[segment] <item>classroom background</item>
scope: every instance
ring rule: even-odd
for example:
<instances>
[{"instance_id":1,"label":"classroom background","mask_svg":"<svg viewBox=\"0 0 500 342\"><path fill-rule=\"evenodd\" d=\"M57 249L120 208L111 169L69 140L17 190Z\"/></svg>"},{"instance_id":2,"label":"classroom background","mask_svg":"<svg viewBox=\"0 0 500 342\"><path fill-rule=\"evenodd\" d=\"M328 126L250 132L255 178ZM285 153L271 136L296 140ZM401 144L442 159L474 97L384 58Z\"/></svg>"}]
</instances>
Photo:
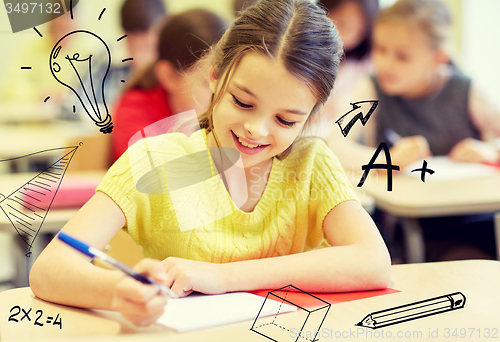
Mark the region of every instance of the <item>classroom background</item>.
<instances>
[{"instance_id":1,"label":"classroom background","mask_svg":"<svg viewBox=\"0 0 500 342\"><path fill-rule=\"evenodd\" d=\"M500 11L500 2L493 0L445 0L451 7L453 14L453 23L454 29L453 40L457 61L467 75L478 81L492 94L497 94L500 87L500 70L497 66L500 47L495 43L497 34L500 30L500 25L495 14ZM83 27L95 21L95 7L107 7L106 34L103 39L122 36L119 21L119 11L123 0L110 1L83 0L78 9L78 23ZM5 11L0 11L0 40L3 47L0 56L0 80L2 80L7 67L11 65L11 59L17 49L23 45L30 36L37 35L34 31L28 30L12 34L7 15ZM211 10L229 20L233 19L232 0L215 0L211 1L197 0L167 0L166 3L171 14L178 13L188 9L200 7ZM396 0L379 0L380 7L392 5ZM47 25L43 25L38 28L42 33L47 29Z\"/></svg>"},{"instance_id":2,"label":"classroom background","mask_svg":"<svg viewBox=\"0 0 500 342\"><path fill-rule=\"evenodd\" d=\"M500 11L500 0L445 0L450 4L453 14L453 61L488 94L497 102L500 89L500 69L498 62L500 55L500 48L496 42L500 26L497 15ZM105 41L114 42L110 47L113 57L126 58L125 45L115 41L124 34L121 29L119 21L119 10L122 4L123 0L81 0L75 11L75 22L78 28L96 29ZM2 10L0 14L0 85L6 86L4 82L8 82L7 74L10 69L16 66L16 57L20 51L29 51L29 44L37 38L37 33L33 30L26 30L13 35L6 12ZM165 2L170 14L178 13L189 9L201 7L215 12L229 21L234 17L233 0L170 0ZM11 276L14 271L12 249L12 234L0 232L0 283ZM395 0L379 0L380 6L384 7L392 4ZM49 26L45 24L38 27L41 34L46 35ZM98 22L96 18L105 6L106 11L102 21ZM2 142L0 150L13 147ZM2 120L9 119L0 117L0 126ZM19 69L18 75L23 75ZM18 69L25 65L18 65Z\"/></svg>"}]
</instances>

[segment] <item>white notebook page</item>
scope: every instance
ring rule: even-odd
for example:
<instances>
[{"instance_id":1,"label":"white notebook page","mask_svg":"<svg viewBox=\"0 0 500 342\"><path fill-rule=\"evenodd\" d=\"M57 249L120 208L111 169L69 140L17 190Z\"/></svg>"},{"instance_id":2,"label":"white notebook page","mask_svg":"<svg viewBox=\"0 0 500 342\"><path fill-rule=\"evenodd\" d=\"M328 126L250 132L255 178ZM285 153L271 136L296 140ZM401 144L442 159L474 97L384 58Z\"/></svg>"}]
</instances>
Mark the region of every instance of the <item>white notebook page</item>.
<instances>
[{"instance_id":1,"label":"white notebook page","mask_svg":"<svg viewBox=\"0 0 500 342\"><path fill-rule=\"evenodd\" d=\"M192 294L186 297L177 299L169 299L165 308L164 314L156 322L179 332L183 332L201 329L248 320L254 320L259 314L259 317L274 315L278 312L282 313L296 311L297 307L268 299L263 309L264 312L259 313L266 298L249 293L243 292L225 293L227 294L214 295Z\"/></svg>"}]
</instances>

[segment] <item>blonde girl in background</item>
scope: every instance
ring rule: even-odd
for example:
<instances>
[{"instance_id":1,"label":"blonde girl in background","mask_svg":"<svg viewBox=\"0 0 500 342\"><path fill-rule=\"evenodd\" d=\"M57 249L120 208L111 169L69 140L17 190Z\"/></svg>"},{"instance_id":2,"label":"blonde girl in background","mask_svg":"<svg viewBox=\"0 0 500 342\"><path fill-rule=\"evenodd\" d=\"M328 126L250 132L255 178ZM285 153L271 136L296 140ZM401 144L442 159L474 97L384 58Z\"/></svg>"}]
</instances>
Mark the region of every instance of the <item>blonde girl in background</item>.
<instances>
[{"instance_id":1,"label":"blonde girl in background","mask_svg":"<svg viewBox=\"0 0 500 342\"><path fill-rule=\"evenodd\" d=\"M189 136L180 133L166 134L146 139L149 155L139 160L131 159L131 148L112 166L95 195L62 230L101 250L120 229L124 228L142 248L145 258L136 266L137 270L170 287L181 297L195 291L208 294L276 288L291 283L304 290L318 292L351 291L385 288L389 282L390 258L385 245L370 217L357 201L337 159L321 139L298 139L303 128L326 100L333 87L342 50L338 33L323 11L308 0L262 0L241 14L206 58L209 68L209 84L214 96L207 111L200 118L201 129ZM137 325L152 324L161 314L167 299L152 286L142 284L118 272L96 268L82 255L54 239L35 262L30 275L30 287L39 298L61 304L118 311ZM207 194L232 200L236 190L246 189L251 195L243 204L232 204L230 214L202 227L186 230L179 226L168 183L163 194L146 195L136 189L132 168L148 168L149 160L168 154L188 155L200 147L206 151L228 147L239 152L247 181L227 178L223 194ZM205 208L201 203L190 215L200 215Z\"/></svg>"},{"instance_id":2,"label":"blonde girl in background","mask_svg":"<svg viewBox=\"0 0 500 342\"><path fill-rule=\"evenodd\" d=\"M193 75L197 72L193 67L203 54L204 50L216 43L223 34L228 25L219 15L203 9L192 9L187 11L168 17L161 28L159 34L155 61L139 72L129 82L130 84L116 102L113 109L113 117L114 129L112 135L111 159L113 163L127 150L131 138L142 129L168 117L193 109L198 112L205 111L208 106L211 96L205 76L202 81L193 82Z\"/></svg>"},{"instance_id":3,"label":"blonde girl in background","mask_svg":"<svg viewBox=\"0 0 500 342\"><path fill-rule=\"evenodd\" d=\"M447 47L451 26L450 12L445 3L438 0L400 0L391 7L382 10L376 20L373 35L373 46L372 57L375 75L360 82L352 97L352 102L368 100L379 100L379 106L365 128L357 124L348 137L350 142L341 145L333 143L339 139L338 129L333 132L331 139L333 149L346 167L367 164L379 143L385 140L391 147L391 154L394 164L404 167L416 161L432 155L446 155L455 160L465 162L496 162L500 160L500 152L496 138L500 137L500 112L481 93L468 78L449 65ZM387 139L387 132L396 132L402 139ZM362 139L369 147L351 142ZM347 103L345 113L351 109Z\"/></svg>"},{"instance_id":4,"label":"blonde girl in background","mask_svg":"<svg viewBox=\"0 0 500 342\"><path fill-rule=\"evenodd\" d=\"M496 163L500 161L500 111L479 91L471 80L451 65L447 47L451 28L450 11L444 2L437 0L399 0L391 7L381 10L374 25L372 58L375 72L373 76L361 81L351 98L352 102L378 99L379 105L365 127L358 122L345 139L337 126L328 142L347 170L358 169L372 158L378 145L385 141L390 147L392 163L403 168L412 163L433 156L447 156L455 161L477 163ZM483 258L492 258L494 254L493 214L420 219L426 238L429 261L456 259ZM388 241L393 233L386 224L379 224ZM351 109L347 104L344 114ZM432 162L427 159L432 170ZM363 145L357 141L365 141ZM392 250L393 244L388 242Z\"/></svg>"},{"instance_id":5,"label":"blonde girl in background","mask_svg":"<svg viewBox=\"0 0 500 342\"><path fill-rule=\"evenodd\" d=\"M327 13L329 17L333 22L338 30L344 46L345 55L340 64L337 78L336 85L331 95L322 112L324 119L330 121L329 128L339 117L333 117L332 113L338 113L340 109L344 109L351 101L350 96L354 88L360 80L368 76L373 72L373 68L371 59L372 35L374 22L379 9L378 0L319 0L319 5L327 9Z\"/></svg>"}]
</instances>

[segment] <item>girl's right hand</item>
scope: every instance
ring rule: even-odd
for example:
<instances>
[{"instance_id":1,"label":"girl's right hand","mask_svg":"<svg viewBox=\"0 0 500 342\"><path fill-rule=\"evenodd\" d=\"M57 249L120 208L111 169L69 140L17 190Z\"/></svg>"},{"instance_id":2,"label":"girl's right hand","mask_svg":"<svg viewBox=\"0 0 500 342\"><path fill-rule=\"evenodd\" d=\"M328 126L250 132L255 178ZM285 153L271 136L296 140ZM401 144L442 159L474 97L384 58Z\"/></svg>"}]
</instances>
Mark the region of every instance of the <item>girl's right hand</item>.
<instances>
[{"instance_id":1,"label":"girl's right hand","mask_svg":"<svg viewBox=\"0 0 500 342\"><path fill-rule=\"evenodd\" d=\"M398 165L402 169L414 162L432 156L429 146L428 142L424 136L413 136L400 139L390 150L393 165Z\"/></svg>"},{"instance_id":2,"label":"girl's right hand","mask_svg":"<svg viewBox=\"0 0 500 342\"><path fill-rule=\"evenodd\" d=\"M116 285L112 306L114 310L119 312L127 319L137 326L147 326L155 322L163 313L167 298L158 288L152 285L146 285L128 276L124 276ZM167 277L166 271L160 261L149 259L143 259L133 268L138 272L147 276L159 283L164 283Z\"/></svg>"}]
</instances>

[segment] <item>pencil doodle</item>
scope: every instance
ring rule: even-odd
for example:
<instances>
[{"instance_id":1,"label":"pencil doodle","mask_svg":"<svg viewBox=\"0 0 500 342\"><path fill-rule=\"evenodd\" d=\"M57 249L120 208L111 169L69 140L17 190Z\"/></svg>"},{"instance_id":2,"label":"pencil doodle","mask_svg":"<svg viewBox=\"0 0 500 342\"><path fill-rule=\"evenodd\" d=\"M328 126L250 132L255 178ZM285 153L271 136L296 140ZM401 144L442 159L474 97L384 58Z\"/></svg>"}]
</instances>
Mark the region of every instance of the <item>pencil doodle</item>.
<instances>
[{"instance_id":1,"label":"pencil doodle","mask_svg":"<svg viewBox=\"0 0 500 342\"><path fill-rule=\"evenodd\" d=\"M278 341L289 340L291 336L296 337L295 341L309 341L313 342L318 340L321 327L329 311L331 304L290 284L290 285L268 292L263 304L250 330L255 332L265 337L274 341ZM287 321L287 324L281 323L278 316L282 306L285 302L300 309L297 315L299 318L292 327L290 321ZM315 302L314 309L307 309L288 299L287 298L290 291L295 292L300 292L312 297ZM268 301L276 301L281 302L279 309L273 316L261 317L260 315L267 303L272 304Z\"/></svg>"},{"instance_id":2,"label":"pencil doodle","mask_svg":"<svg viewBox=\"0 0 500 342\"><path fill-rule=\"evenodd\" d=\"M352 103L353 109L339 118L336 122L339 126L342 133L344 137L348 137L347 136L354 125L359 119L364 127L368 121L378 105L379 101L375 100L369 101L363 101ZM366 115L363 116L363 114L360 110L355 116L354 112L363 107L359 105L365 103L372 103L371 107L368 111ZM350 121L343 128L342 124L348 117L354 115Z\"/></svg>"},{"instance_id":3,"label":"pencil doodle","mask_svg":"<svg viewBox=\"0 0 500 342\"><path fill-rule=\"evenodd\" d=\"M460 292L453 293L420 301L370 313L358 323L355 325L358 326L376 329L417 319L463 308L467 299L464 294Z\"/></svg>"},{"instance_id":4,"label":"pencil doodle","mask_svg":"<svg viewBox=\"0 0 500 342\"><path fill-rule=\"evenodd\" d=\"M6 196L0 194L0 208L20 237L28 246L27 258L31 255L30 251L48 213L62 181L70 162L79 146L74 146L41 151L28 155L2 161L9 161L41 154L47 152L52 152L60 150L69 150L69 152L65 152L63 156L43 171L23 184L10 194Z\"/></svg>"},{"instance_id":5,"label":"pencil doodle","mask_svg":"<svg viewBox=\"0 0 500 342\"><path fill-rule=\"evenodd\" d=\"M379 146L368 164L362 166L362 170L364 170L364 174L356 187L362 187L369 173L373 169L386 169L387 171L388 191L392 191L392 171L399 171L400 167L392 164L391 159L389 148L385 142L381 142ZM377 158L382 151L383 149L385 154L386 160L386 164L374 164Z\"/></svg>"},{"instance_id":6,"label":"pencil doodle","mask_svg":"<svg viewBox=\"0 0 500 342\"><path fill-rule=\"evenodd\" d=\"M421 178L422 182L425 182L425 177L427 171L430 175L431 175L435 173L435 171L431 169L428 169L427 166L428 165L426 161L424 159L422 168L412 170L411 172L421 171Z\"/></svg>"}]
</instances>

